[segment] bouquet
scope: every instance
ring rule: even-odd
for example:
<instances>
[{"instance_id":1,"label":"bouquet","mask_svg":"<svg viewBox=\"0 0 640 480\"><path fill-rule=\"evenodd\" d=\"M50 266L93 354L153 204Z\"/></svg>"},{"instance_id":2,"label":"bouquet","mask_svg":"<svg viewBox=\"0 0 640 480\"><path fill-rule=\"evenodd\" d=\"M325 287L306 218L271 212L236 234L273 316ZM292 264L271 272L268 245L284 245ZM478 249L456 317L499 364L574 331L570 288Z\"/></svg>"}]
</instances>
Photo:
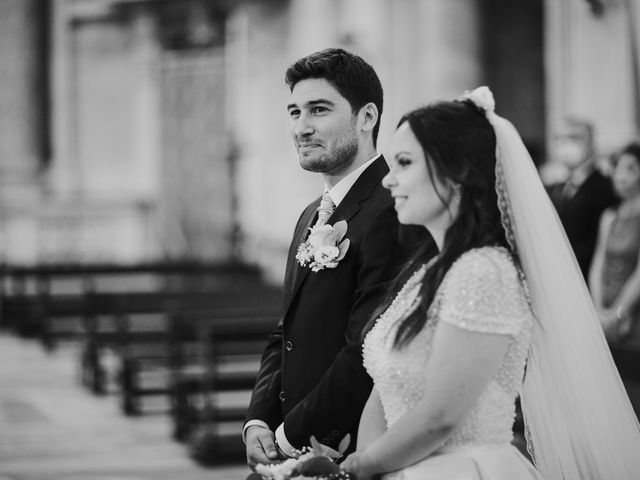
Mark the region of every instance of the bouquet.
<instances>
[{"instance_id":1,"label":"bouquet","mask_svg":"<svg viewBox=\"0 0 640 480\"><path fill-rule=\"evenodd\" d=\"M335 463L335 460L341 457L341 454L332 449L320 444L313 436L310 438L312 447L305 447L296 458L290 458L278 464L260 464L256 466L256 472L249 475L246 480L302 480L306 479L323 480L357 480L354 475L344 471Z\"/></svg>"}]
</instances>

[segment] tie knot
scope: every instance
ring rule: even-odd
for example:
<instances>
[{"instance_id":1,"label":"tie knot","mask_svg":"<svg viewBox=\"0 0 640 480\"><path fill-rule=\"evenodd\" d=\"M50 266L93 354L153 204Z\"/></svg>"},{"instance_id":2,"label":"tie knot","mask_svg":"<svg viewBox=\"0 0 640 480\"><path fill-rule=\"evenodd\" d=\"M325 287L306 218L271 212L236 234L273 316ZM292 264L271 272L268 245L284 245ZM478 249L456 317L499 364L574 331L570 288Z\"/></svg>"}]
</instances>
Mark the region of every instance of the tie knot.
<instances>
[{"instance_id":1,"label":"tie knot","mask_svg":"<svg viewBox=\"0 0 640 480\"><path fill-rule=\"evenodd\" d=\"M315 225L321 225L325 224L335 209L335 205L330 196L328 190L323 193L320 205L317 210L318 212L318 219Z\"/></svg>"}]
</instances>

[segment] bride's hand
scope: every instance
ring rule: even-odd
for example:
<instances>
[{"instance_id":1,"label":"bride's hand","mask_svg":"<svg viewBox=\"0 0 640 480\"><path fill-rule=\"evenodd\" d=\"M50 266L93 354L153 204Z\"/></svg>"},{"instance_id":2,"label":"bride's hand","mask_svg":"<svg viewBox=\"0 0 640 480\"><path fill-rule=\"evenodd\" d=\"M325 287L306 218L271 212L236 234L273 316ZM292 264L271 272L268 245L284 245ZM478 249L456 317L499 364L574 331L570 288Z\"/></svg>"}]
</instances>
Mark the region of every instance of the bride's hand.
<instances>
[{"instance_id":1,"label":"bride's hand","mask_svg":"<svg viewBox=\"0 0 640 480\"><path fill-rule=\"evenodd\" d=\"M604 332L608 340L615 341L622 341L632 334L633 330L633 320L631 316L627 314L624 310L622 316L620 311L609 310L604 311L601 322L603 326Z\"/></svg>"},{"instance_id":2,"label":"bride's hand","mask_svg":"<svg viewBox=\"0 0 640 480\"><path fill-rule=\"evenodd\" d=\"M366 457L360 452L356 452L351 454L340 464L340 468L345 471L351 473L357 477L357 480L370 480L375 472L373 472L367 464Z\"/></svg>"},{"instance_id":3,"label":"bride's hand","mask_svg":"<svg viewBox=\"0 0 640 480\"><path fill-rule=\"evenodd\" d=\"M616 335L619 340L624 340L631 336L633 332L633 320L631 316L626 315L621 318L617 318L616 327Z\"/></svg>"},{"instance_id":4,"label":"bride's hand","mask_svg":"<svg viewBox=\"0 0 640 480\"><path fill-rule=\"evenodd\" d=\"M605 335L608 340L616 340L616 322L615 313L610 310L602 310L599 312L600 320L601 324Z\"/></svg>"}]
</instances>

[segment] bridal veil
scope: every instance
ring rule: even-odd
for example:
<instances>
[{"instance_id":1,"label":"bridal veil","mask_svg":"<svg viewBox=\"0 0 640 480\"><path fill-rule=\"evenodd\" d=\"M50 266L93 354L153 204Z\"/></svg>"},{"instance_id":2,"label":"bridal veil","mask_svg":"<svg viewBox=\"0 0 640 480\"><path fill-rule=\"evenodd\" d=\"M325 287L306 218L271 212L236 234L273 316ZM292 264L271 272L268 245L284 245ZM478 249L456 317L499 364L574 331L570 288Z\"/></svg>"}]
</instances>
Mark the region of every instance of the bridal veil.
<instances>
[{"instance_id":1,"label":"bridal veil","mask_svg":"<svg viewBox=\"0 0 640 480\"><path fill-rule=\"evenodd\" d=\"M640 476L640 428L610 353L589 293L561 224L541 182L531 158L513 125L493 112L493 96L486 86L464 96L474 102L474 97L485 100L474 103L484 110L496 133L497 149L497 187L501 211L508 238L518 256L528 284L532 308L536 318L521 398L528 446L536 467L545 480L633 480Z\"/></svg>"}]
</instances>

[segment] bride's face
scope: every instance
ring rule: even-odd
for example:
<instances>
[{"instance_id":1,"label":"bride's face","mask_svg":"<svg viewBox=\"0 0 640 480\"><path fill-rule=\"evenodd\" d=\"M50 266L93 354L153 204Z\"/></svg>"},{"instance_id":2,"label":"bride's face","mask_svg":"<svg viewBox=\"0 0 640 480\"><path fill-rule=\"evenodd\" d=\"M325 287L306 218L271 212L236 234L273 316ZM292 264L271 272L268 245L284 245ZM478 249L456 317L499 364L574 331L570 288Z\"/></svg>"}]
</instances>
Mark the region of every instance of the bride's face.
<instances>
[{"instance_id":1,"label":"bride's face","mask_svg":"<svg viewBox=\"0 0 640 480\"><path fill-rule=\"evenodd\" d=\"M435 174L431 175L427 163L423 149L416 138L408 122L404 122L395 132L391 145L391 153L390 170L383 180L383 186L390 190L391 194L394 199L399 221L404 224L416 224L425 226L432 232L444 232L451 223L454 217L452 213L454 189L437 178Z\"/></svg>"}]
</instances>

